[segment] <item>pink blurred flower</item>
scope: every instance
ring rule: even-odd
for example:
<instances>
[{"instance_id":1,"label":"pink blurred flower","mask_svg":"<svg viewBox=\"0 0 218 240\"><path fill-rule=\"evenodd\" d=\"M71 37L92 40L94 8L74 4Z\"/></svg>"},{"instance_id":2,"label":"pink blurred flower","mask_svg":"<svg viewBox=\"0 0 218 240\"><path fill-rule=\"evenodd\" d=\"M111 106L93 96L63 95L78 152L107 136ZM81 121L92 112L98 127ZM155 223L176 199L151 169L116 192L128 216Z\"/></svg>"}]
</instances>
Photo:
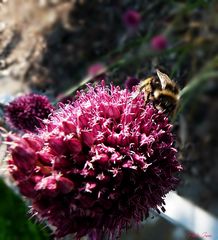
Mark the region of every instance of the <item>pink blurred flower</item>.
<instances>
[{"instance_id":1,"label":"pink blurred flower","mask_svg":"<svg viewBox=\"0 0 218 240\"><path fill-rule=\"evenodd\" d=\"M139 25L141 21L141 17L140 13L135 10L127 10L123 15L123 21L126 27L131 28L138 28Z\"/></svg>"},{"instance_id":2,"label":"pink blurred flower","mask_svg":"<svg viewBox=\"0 0 218 240\"><path fill-rule=\"evenodd\" d=\"M5 117L7 124L8 124L13 128L24 131L35 131L40 125L41 120L47 118L49 114L53 111L53 107L46 96L30 93L32 94L27 94L16 98L7 105L5 109Z\"/></svg>"},{"instance_id":3,"label":"pink blurred flower","mask_svg":"<svg viewBox=\"0 0 218 240\"><path fill-rule=\"evenodd\" d=\"M172 175L182 169L176 158L176 150L173 146L174 137L171 131L172 127L165 115L153 107L150 103L145 105L144 94L138 94L135 98L133 93L115 86L105 87L103 83L94 88L90 86L87 92L80 91L74 104L68 104L55 111L51 117L44 122L45 126L36 134L26 134L21 137L9 135L7 141L14 141L10 148L11 157L8 161L10 173L16 181L21 193L32 201L32 213L55 227L55 237L62 237L72 233L78 239L86 235L91 239L102 239L106 236L112 239L119 235L122 229L131 226L133 220L137 223L148 216L150 208L163 210L165 194L176 187L179 180Z\"/></svg>"},{"instance_id":4,"label":"pink blurred flower","mask_svg":"<svg viewBox=\"0 0 218 240\"><path fill-rule=\"evenodd\" d=\"M166 37L162 35L156 35L158 36L154 36L151 40L151 47L155 50L159 51L163 50L167 48L168 42Z\"/></svg>"},{"instance_id":5,"label":"pink blurred flower","mask_svg":"<svg viewBox=\"0 0 218 240\"><path fill-rule=\"evenodd\" d=\"M100 63L96 63L94 64L89 66L88 71L87 69L88 75L93 76L99 75L99 74L103 73L106 69L104 64Z\"/></svg>"}]
</instances>

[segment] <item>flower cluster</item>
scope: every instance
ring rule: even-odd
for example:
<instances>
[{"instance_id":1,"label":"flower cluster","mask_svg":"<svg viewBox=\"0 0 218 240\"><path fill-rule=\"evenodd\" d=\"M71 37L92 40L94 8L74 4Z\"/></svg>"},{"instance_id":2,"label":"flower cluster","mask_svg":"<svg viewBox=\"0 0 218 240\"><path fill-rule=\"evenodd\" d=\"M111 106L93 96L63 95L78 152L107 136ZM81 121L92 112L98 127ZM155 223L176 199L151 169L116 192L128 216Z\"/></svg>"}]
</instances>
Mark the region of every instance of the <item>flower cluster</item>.
<instances>
[{"instance_id":1,"label":"flower cluster","mask_svg":"<svg viewBox=\"0 0 218 240\"><path fill-rule=\"evenodd\" d=\"M176 187L178 179L172 175L182 169L176 158L176 151L173 147L173 136L171 132L172 126L165 115L156 109L150 104L145 104L143 93L133 97L134 92L130 92L113 86L107 88L103 83L94 88L90 86L87 92L80 91L74 104L61 105L59 110L54 111L51 117L44 122L45 126L36 134L32 133L27 133L20 137L13 135L8 136L8 141L13 141L10 151L9 166L10 172L17 183L21 193L26 197L31 200L33 213L55 227L55 237L62 237L72 233L78 239L86 235L91 239L102 239L104 235L112 239L119 235L122 229L130 226L133 220L137 223L148 216L148 212L150 208L158 210L163 209L165 194Z\"/></svg>"},{"instance_id":2,"label":"flower cluster","mask_svg":"<svg viewBox=\"0 0 218 240\"><path fill-rule=\"evenodd\" d=\"M40 121L43 119L47 118L50 113L52 112L53 108L53 107L46 96L30 93L32 94L27 94L16 98L6 106L5 111L5 115L6 121L12 128L24 131L35 131L37 127L40 127Z\"/></svg>"}]
</instances>

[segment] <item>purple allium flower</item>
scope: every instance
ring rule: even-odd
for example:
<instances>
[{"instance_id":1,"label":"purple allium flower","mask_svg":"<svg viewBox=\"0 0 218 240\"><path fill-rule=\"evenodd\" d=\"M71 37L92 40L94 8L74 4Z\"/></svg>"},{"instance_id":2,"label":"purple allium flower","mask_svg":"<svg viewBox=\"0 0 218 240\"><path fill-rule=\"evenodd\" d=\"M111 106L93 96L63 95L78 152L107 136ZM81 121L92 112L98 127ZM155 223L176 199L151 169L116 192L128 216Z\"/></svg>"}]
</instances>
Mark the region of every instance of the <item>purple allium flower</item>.
<instances>
[{"instance_id":1,"label":"purple allium flower","mask_svg":"<svg viewBox=\"0 0 218 240\"><path fill-rule=\"evenodd\" d=\"M166 37L162 35L156 35L158 36L154 36L151 40L151 47L155 50L159 51L163 50L167 48L168 42Z\"/></svg>"},{"instance_id":2,"label":"purple allium flower","mask_svg":"<svg viewBox=\"0 0 218 240\"><path fill-rule=\"evenodd\" d=\"M10 148L9 168L10 172L17 183L21 193L26 197L31 200L33 213L55 227L55 237L62 237L72 233L78 239L86 235L91 239L103 239L103 236L108 236L111 240L120 235L121 229L130 227L133 221L137 224L143 219L147 217L150 208L163 210L165 194L176 187L178 179L172 175L182 169L176 158L176 150L173 146L174 137L171 131L172 127L166 115L154 108L152 104L145 104L144 94L137 95L114 86L105 87L103 83L94 88L90 86L87 92L79 92L76 101L72 104L63 105L44 121L45 126L36 134L32 133L27 133L21 137L9 135L7 141L14 141Z\"/></svg>"},{"instance_id":3,"label":"purple allium flower","mask_svg":"<svg viewBox=\"0 0 218 240\"><path fill-rule=\"evenodd\" d=\"M40 127L40 121L43 119L47 118L50 113L52 112L53 108L53 107L46 96L38 95L39 94L34 94L30 93L32 94L27 94L16 98L7 105L5 109L5 114L6 122L13 128L24 131L34 131L37 129L36 128Z\"/></svg>"},{"instance_id":4,"label":"purple allium flower","mask_svg":"<svg viewBox=\"0 0 218 240\"><path fill-rule=\"evenodd\" d=\"M123 21L126 26L126 27L135 29L136 27L137 29L141 21L141 17L140 13L135 10L127 10L123 15Z\"/></svg>"},{"instance_id":5,"label":"purple allium flower","mask_svg":"<svg viewBox=\"0 0 218 240\"><path fill-rule=\"evenodd\" d=\"M130 91L132 91L132 87L137 85L141 82L140 81L138 78L132 77L128 77L126 81L125 82L125 88L129 90Z\"/></svg>"}]
</instances>

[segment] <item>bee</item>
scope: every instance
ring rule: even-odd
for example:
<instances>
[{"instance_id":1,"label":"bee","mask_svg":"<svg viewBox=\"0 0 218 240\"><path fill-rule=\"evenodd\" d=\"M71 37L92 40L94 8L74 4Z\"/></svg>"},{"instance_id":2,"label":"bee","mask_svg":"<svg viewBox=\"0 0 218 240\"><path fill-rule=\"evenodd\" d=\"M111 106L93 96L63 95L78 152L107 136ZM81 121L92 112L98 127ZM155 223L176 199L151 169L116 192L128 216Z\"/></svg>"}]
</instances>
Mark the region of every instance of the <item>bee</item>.
<instances>
[{"instance_id":1,"label":"bee","mask_svg":"<svg viewBox=\"0 0 218 240\"><path fill-rule=\"evenodd\" d=\"M145 100L146 104L148 102L153 102L154 106L158 109L161 110L168 115L174 116L173 115L175 114L178 107L179 101L179 90L180 92L178 85L172 80L171 80L167 74L163 73L157 69L156 71L158 78L153 76L146 79L142 81L139 85L139 91L144 93Z\"/></svg>"}]
</instances>

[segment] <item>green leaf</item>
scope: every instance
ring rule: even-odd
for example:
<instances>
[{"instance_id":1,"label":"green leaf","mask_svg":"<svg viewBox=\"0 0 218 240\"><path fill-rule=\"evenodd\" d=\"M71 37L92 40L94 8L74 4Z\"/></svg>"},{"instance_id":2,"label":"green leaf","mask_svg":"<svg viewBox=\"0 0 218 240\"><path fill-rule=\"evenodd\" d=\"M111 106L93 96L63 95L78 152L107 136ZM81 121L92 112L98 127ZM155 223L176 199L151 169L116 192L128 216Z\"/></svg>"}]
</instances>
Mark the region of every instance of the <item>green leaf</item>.
<instances>
[{"instance_id":1,"label":"green leaf","mask_svg":"<svg viewBox=\"0 0 218 240\"><path fill-rule=\"evenodd\" d=\"M44 226L32 222L27 215L28 209L20 197L13 192L10 188L6 186L2 180L0 180L0 191L1 195L0 202L0 240L16 240L20 239L25 240L45 240L49 239L49 235L48 231L46 231Z\"/></svg>"}]
</instances>

